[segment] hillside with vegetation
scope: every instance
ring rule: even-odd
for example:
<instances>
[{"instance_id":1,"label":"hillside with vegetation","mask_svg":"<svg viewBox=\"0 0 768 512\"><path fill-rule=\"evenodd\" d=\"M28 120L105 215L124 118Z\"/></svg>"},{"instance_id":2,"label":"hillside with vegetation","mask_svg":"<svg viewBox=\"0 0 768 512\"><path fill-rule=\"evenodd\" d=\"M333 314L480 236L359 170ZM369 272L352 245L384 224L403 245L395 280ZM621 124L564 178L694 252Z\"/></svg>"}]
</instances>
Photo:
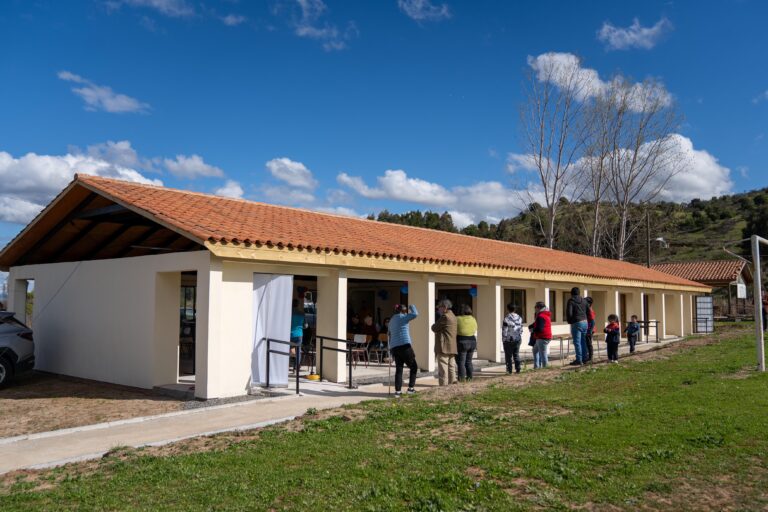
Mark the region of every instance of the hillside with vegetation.
<instances>
[{"instance_id":1,"label":"hillside with vegetation","mask_svg":"<svg viewBox=\"0 0 768 512\"><path fill-rule=\"evenodd\" d=\"M722 246L758 234L768 238L768 188L744 193L721 196L706 200L695 199L688 203L657 202L649 205L638 205L633 209L631 223L632 233L627 260L644 264L646 260L646 218L649 222L652 245L652 259L654 263L681 261L722 259L728 257ZM503 219L496 223L479 222L458 230L448 212L414 211L398 214L383 211L369 219L459 233L473 236L543 246L547 245L539 222L544 217L540 214L541 206L532 203L528 209L513 217ZM594 205L589 202L572 202L562 201L556 228L555 248L589 255L592 251L591 238ZM598 256L612 258L616 257L613 242L617 221L609 203L602 206L604 222ZM748 254L748 248L744 245L732 247L733 252ZM667 245L656 240L663 238Z\"/></svg>"}]
</instances>

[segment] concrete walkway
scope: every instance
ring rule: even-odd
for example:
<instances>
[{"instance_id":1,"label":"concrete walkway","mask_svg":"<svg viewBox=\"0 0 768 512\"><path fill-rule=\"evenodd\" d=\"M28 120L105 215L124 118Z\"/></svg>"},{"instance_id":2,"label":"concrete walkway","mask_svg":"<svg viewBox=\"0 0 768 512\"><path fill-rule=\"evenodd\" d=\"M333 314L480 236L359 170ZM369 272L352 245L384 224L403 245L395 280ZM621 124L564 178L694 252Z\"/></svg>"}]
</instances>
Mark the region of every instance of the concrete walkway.
<instances>
[{"instance_id":1,"label":"concrete walkway","mask_svg":"<svg viewBox=\"0 0 768 512\"><path fill-rule=\"evenodd\" d=\"M292 394L292 388L280 390L277 397L202 408L60 430L0 439L0 474L15 470L52 467L72 462L97 458L118 446L140 447L166 444L188 438L230 431L253 429L290 420L302 415L310 408L327 409L374 399L385 399L391 396L387 384L372 384L349 390L344 385L301 381L301 395ZM479 369L484 378L504 375L504 366L492 366ZM417 388L421 389L438 386L435 377L427 376L419 379ZM662 347L676 340L669 340L659 344L651 343L638 346L638 353ZM627 346L622 344L621 353L626 353ZM553 366L559 367L562 363L553 361ZM600 360L605 357L603 345Z\"/></svg>"},{"instance_id":2,"label":"concrete walkway","mask_svg":"<svg viewBox=\"0 0 768 512\"><path fill-rule=\"evenodd\" d=\"M100 424L0 439L0 474L19 469L32 469L56 466L72 462L97 458L118 446L136 447L166 444L188 438L228 431L253 429L293 419L305 413L309 408L326 409L373 399L384 399L389 397L387 384L375 384L350 390L341 385L325 383L302 382L302 394L254 400ZM419 380L419 388L437 386L436 380L431 376Z\"/></svg>"}]
</instances>

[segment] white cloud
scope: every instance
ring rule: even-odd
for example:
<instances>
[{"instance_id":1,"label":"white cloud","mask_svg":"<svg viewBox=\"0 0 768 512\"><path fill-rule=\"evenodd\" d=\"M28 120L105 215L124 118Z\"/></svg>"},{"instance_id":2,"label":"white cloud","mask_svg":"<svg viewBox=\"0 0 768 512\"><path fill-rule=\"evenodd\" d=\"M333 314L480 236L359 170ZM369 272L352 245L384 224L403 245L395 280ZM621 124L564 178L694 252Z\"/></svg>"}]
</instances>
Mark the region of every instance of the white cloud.
<instances>
[{"instance_id":1,"label":"white cloud","mask_svg":"<svg viewBox=\"0 0 768 512\"><path fill-rule=\"evenodd\" d=\"M290 185L297 187L311 190L317 187L318 183L313 177L312 173L303 163L295 161L285 157L280 158L275 158L265 163L266 167L274 177Z\"/></svg>"},{"instance_id":2,"label":"white cloud","mask_svg":"<svg viewBox=\"0 0 768 512\"><path fill-rule=\"evenodd\" d=\"M634 48L647 49L653 48L659 41L664 34L672 30L672 24L666 17L662 17L657 23L650 27L642 27L637 17L629 27L617 27L606 20L597 34L597 38L606 45L606 49L611 50L622 50Z\"/></svg>"},{"instance_id":3,"label":"white cloud","mask_svg":"<svg viewBox=\"0 0 768 512\"><path fill-rule=\"evenodd\" d=\"M713 197L733 193L733 184L730 175L730 168L721 165L715 157L705 150L694 149L692 141L688 138L678 134L674 134L671 140L674 150L679 152L681 161L685 162L683 170L671 178L660 194L660 199L678 202L686 202L696 198L707 199Z\"/></svg>"},{"instance_id":4,"label":"white cloud","mask_svg":"<svg viewBox=\"0 0 768 512\"><path fill-rule=\"evenodd\" d=\"M356 37L359 33L355 22L349 22L344 30L340 30L336 25L323 20L328 7L322 0L295 0L299 10L293 17L292 23L294 32L297 36L318 40L322 42L323 48L327 51L341 50L346 48L348 41Z\"/></svg>"},{"instance_id":5,"label":"white cloud","mask_svg":"<svg viewBox=\"0 0 768 512\"><path fill-rule=\"evenodd\" d=\"M582 67L580 59L576 55L569 53L548 52L535 57L528 56L528 64L536 73L537 79L542 82L550 82L559 87L571 87L575 92L577 100L582 101L592 98L610 91L613 87L622 87L626 92L629 108L639 112L644 106L657 101L664 106L669 106L672 102L672 97L662 84L657 82L628 84L618 78L607 82L602 80L596 70Z\"/></svg>"},{"instance_id":6,"label":"white cloud","mask_svg":"<svg viewBox=\"0 0 768 512\"><path fill-rule=\"evenodd\" d=\"M292 187L284 186L267 186L262 187L261 192L269 203L288 205L306 208L313 208L315 201L315 196L310 192Z\"/></svg>"},{"instance_id":7,"label":"white cloud","mask_svg":"<svg viewBox=\"0 0 768 512\"><path fill-rule=\"evenodd\" d=\"M225 16L221 17L221 21L228 26L236 26L241 24L247 21L247 19L245 16L230 14Z\"/></svg>"},{"instance_id":8,"label":"white cloud","mask_svg":"<svg viewBox=\"0 0 768 512\"><path fill-rule=\"evenodd\" d=\"M87 174L114 178L141 183L163 185L160 180L146 178L136 170L83 153L58 155L41 155L30 153L17 158L6 152L0 151L0 183L4 184L0 192L0 221L19 223L27 223L71 181L75 173Z\"/></svg>"},{"instance_id":9,"label":"white cloud","mask_svg":"<svg viewBox=\"0 0 768 512\"><path fill-rule=\"evenodd\" d=\"M428 205L441 206L447 206L452 204L457 200L446 188L441 185L417 178L409 178L403 170L386 170L384 176L377 176L378 188L368 187L362 179L342 173L337 176L338 183L349 187L364 197L373 199L380 198L385 198Z\"/></svg>"},{"instance_id":10,"label":"white cloud","mask_svg":"<svg viewBox=\"0 0 768 512\"><path fill-rule=\"evenodd\" d=\"M533 171L537 169L536 162L534 156L530 154L509 153L507 156L507 165L506 167L508 172L513 173L520 171Z\"/></svg>"},{"instance_id":11,"label":"white cloud","mask_svg":"<svg viewBox=\"0 0 768 512\"><path fill-rule=\"evenodd\" d=\"M439 21L450 18L452 14L447 4L436 5L427 0L398 0L398 5L401 11L414 20L419 21Z\"/></svg>"},{"instance_id":12,"label":"white cloud","mask_svg":"<svg viewBox=\"0 0 768 512\"><path fill-rule=\"evenodd\" d=\"M117 93L107 86L103 86L95 84L89 80L68 71L62 71L58 73L58 77L62 80L82 85L82 87L73 87L72 91L83 99L85 103L85 109L89 111L103 111L111 113L144 113L149 111L150 105L128 96Z\"/></svg>"},{"instance_id":13,"label":"white cloud","mask_svg":"<svg viewBox=\"0 0 768 512\"><path fill-rule=\"evenodd\" d=\"M204 162L203 158L198 155L194 154L190 156L177 155L175 160L165 158L163 162L166 168L174 175L181 178L194 179L200 177L221 177L225 174L220 168L208 164Z\"/></svg>"},{"instance_id":14,"label":"white cloud","mask_svg":"<svg viewBox=\"0 0 768 512\"><path fill-rule=\"evenodd\" d=\"M337 206L335 207L317 207L312 209L320 212L329 213L346 216L353 217L365 217L353 209L347 207Z\"/></svg>"},{"instance_id":15,"label":"white cloud","mask_svg":"<svg viewBox=\"0 0 768 512\"><path fill-rule=\"evenodd\" d=\"M752 99L752 103L757 104L761 102L761 101L768 100L768 90L762 92L754 98Z\"/></svg>"},{"instance_id":16,"label":"white cloud","mask_svg":"<svg viewBox=\"0 0 768 512\"><path fill-rule=\"evenodd\" d=\"M214 190L214 194L225 197L236 198L242 198L244 192L241 186L237 181L233 180L226 180L225 184L221 187Z\"/></svg>"},{"instance_id":17,"label":"white cloud","mask_svg":"<svg viewBox=\"0 0 768 512\"><path fill-rule=\"evenodd\" d=\"M166 16L178 18L190 17L195 15L195 11L191 4L186 0L109 0L105 2L108 8L117 9L124 5L131 7L144 8L150 9Z\"/></svg>"},{"instance_id":18,"label":"white cloud","mask_svg":"<svg viewBox=\"0 0 768 512\"><path fill-rule=\"evenodd\" d=\"M455 186L449 189L441 185L416 178L409 178L403 170L389 170L382 176L377 177L378 187L369 187L362 178L342 173L336 177L339 184L346 186L367 199L386 199L410 202L449 211L455 217L454 222L461 227L483 220L496 223L502 218L515 215L530 197L538 201L540 194L532 187L526 191L511 189L496 181L480 182L465 186Z\"/></svg>"},{"instance_id":19,"label":"white cloud","mask_svg":"<svg viewBox=\"0 0 768 512\"><path fill-rule=\"evenodd\" d=\"M69 152L73 154L84 154L95 159L105 161L118 166L153 171L155 171L155 162L149 159L140 157L136 151L128 140L120 141L108 141L104 143L100 143L87 146L85 152L81 151L79 147L73 146L69 148Z\"/></svg>"},{"instance_id":20,"label":"white cloud","mask_svg":"<svg viewBox=\"0 0 768 512\"><path fill-rule=\"evenodd\" d=\"M462 229L468 225L476 223L475 217L473 215L458 211L454 210L450 210L448 213L450 214L454 224L458 229Z\"/></svg>"}]
</instances>

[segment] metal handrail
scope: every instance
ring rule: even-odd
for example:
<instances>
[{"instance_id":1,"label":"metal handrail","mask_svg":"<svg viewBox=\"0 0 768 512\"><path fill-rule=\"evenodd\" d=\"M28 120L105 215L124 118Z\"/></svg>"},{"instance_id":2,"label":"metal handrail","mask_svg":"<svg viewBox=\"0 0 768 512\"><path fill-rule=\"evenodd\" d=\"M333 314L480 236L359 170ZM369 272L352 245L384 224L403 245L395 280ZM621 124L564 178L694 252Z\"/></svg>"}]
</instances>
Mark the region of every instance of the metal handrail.
<instances>
[{"instance_id":1,"label":"metal handrail","mask_svg":"<svg viewBox=\"0 0 768 512\"><path fill-rule=\"evenodd\" d=\"M290 356L290 352L286 352L277 350L273 350L270 346L271 343L276 343L290 346L288 347L300 348L302 343L274 339L265 337L261 339L266 342L266 388L270 388L270 354L276 354ZM296 352L296 363L295 367L296 381L296 394L300 394L299 385L299 349Z\"/></svg>"},{"instance_id":2,"label":"metal handrail","mask_svg":"<svg viewBox=\"0 0 768 512\"><path fill-rule=\"evenodd\" d=\"M356 344L355 342L349 340L325 336L319 336L315 335L316 345L316 350L318 354L318 373L322 381L323 363L323 354L325 350L344 353L347 355L348 375L348 389L355 389L352 380L352 346ZM333 347L327 347L323 345L325 341L344 343L347 347L343 349Z\"/></svg>"},{"instance_id":3,"label":"metal handrail","mask_svg":"<svg viewBox=\"0 0 768 512\"><path fill-rule=\"evenodd\" d=\"M714 332L714 325L712 326L712 330L710 330L710 317L706 316L703 317L695 316L693 318L694 328L693 332L698 334L702 334L698 329L699 322L703 320L705 324L704 329L704 334L709 334Z\"/></svg>"}]
</instances>

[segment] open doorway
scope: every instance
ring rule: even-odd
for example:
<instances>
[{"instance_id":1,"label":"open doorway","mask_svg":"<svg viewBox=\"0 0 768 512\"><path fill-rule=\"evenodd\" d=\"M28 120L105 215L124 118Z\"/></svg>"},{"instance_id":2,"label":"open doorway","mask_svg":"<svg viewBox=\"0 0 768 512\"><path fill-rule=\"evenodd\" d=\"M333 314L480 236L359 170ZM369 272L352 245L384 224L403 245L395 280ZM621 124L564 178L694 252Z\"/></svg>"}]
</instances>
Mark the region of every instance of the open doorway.
<instances>
[{"instance_id":1,"label":"open doorway","mask_svg":"<svg viewBox=\"0 0 768 512\"><path fill-rule=\"evenodd\" d=\"M196 315L197 283L197 271L181 272L180 299L179 349L178 370L179 379L194 377L196 370L195 364L196 342Z\"/></svg>"}]
</instances>

